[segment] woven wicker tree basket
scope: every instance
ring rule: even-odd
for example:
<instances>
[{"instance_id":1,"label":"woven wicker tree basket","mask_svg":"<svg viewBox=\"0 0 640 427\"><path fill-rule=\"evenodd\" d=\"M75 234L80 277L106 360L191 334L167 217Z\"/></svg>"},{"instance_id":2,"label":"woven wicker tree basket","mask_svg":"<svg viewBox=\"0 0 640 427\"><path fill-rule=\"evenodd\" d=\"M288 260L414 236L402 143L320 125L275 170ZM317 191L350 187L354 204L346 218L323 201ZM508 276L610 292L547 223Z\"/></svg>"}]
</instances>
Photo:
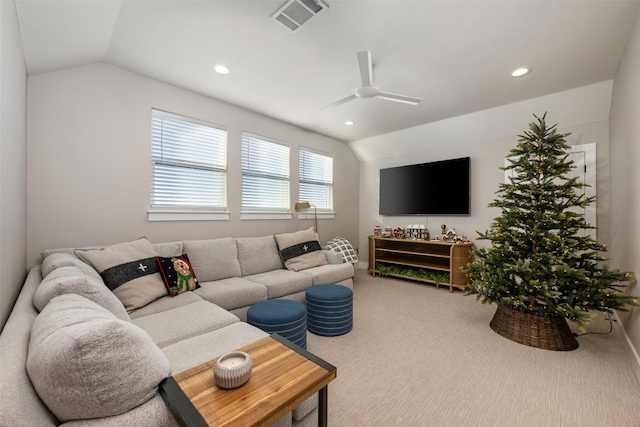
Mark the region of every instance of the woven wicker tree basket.
<instances>
[{"instance_id":1,"label":"woven wicker tree basket","mask_svg":"<svg viewBox=\"0 0 640 427\"><path fill-rule=\"evenodd\" d=\"M503 306L499 306L490 324L491 328L500 335L515 342L529 346L548 350L561 351L568 351L577 349L579 344L569 327L565 318L558 316L546 316L518 311Z\"/></svg>"}]
</instances>

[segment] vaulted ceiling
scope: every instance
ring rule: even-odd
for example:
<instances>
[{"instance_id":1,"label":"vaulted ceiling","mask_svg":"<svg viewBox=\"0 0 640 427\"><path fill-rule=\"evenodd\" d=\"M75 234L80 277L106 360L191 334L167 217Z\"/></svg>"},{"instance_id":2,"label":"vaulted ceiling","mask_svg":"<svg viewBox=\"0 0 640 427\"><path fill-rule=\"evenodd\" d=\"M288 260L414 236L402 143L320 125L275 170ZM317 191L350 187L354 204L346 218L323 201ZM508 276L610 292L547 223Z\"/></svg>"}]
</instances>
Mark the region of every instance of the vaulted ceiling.
<instances>
[{"instance_id":1,"label":"vaulted ceiling","mask_svg":"<svg viewBox=\"0 0 640 427\"><path fill-rule=\"evenodd\" d=\"M363 1L326 0L327 9L294 33L270 18L286 1L154 0L15 0L28 73L34 75L97 62L105 62L347 142L607 80L613 79L633 23L640 9L640 1L482 1L446 1L412 0ZM384 91L424 98L415 106L375 98L359 99L331 108L321 108L353 93L362 83L355 53L366 50L372 52L374 84ZM533 68L530 74L520 78L511 77L510 72L521 65ZM221 63L232 69L229 75L218 75L212 67ZM355 121L354 126L344 126L346 120Z\"/></svg>"}]
</instances>

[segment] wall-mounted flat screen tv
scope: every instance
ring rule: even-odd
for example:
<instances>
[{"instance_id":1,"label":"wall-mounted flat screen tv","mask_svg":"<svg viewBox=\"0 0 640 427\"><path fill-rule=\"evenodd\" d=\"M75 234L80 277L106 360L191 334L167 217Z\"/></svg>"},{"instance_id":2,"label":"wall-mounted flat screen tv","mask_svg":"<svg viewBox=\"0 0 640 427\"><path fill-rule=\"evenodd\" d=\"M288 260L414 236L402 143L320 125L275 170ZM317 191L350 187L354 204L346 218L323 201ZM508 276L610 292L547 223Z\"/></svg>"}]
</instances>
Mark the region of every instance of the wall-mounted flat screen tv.
<instances>
[{"instance_id":1,"label":"wall-mounted flat screen tv","mask_svg":"<svg viewBox=\"0 0 640 427\"><path fill-rule=\"evenodd\" d=\"M380 171L380 193L379 214L384 215L470 215L470 157L461 158L382 169Z\"/></svg>"}]
</instances>

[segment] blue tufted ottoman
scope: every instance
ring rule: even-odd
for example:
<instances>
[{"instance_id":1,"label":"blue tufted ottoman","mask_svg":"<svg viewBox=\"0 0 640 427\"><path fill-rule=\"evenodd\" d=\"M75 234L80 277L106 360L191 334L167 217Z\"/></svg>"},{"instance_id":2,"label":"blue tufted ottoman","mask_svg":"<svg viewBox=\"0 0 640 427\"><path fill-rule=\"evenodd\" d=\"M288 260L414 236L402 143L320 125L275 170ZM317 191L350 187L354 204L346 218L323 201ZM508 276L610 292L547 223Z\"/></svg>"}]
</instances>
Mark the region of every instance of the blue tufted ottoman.
<instances>
[{"instance_id":1,"label":"blue tufted ottoman","mask_svg":"<svg viewBox=\"0 0 640 427\"><path fill-rule=\"evenodd\" d=\"M269 333L277 333L287 339L305 349L306 349L307 313L306 307L301 303L296 301L283 299L275 299L260 302L250 307L247 312L247 323L257 327L262 330Z\"/></svg>"},{"instance_id":2,"label":"blue tufted ottoman","mask_svg":"<svg viewBox=\"0 0 640 427\"><path fill-rule=\"evenodd\" d=\"M327 336L335 336L344 334L352 330L353 322L353 294L352 290L345 286L333 284L322 284L310 287L306 291L306 298L308 318L308 330L316 335Z\"/></svg>"}]
</instances>

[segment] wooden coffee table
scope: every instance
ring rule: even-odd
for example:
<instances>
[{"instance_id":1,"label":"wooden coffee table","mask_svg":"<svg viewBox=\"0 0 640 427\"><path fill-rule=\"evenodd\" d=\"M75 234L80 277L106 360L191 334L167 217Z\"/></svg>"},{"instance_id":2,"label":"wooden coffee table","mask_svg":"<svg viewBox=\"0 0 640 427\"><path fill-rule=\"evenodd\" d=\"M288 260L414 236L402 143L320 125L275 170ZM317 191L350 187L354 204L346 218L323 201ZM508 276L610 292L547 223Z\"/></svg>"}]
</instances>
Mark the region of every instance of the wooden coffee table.
<instances>
[{"instance_id":1,"label":"wooden coffee table","mask_svg":"<svg viewBox=\"0 0 640 427\"><path fill-rule=\"evenodd\" d=\"M216 387L213 371L217 358L166 379L160 385L160 393L180 426L198 427L203 426L269 426L315 393L319 392L318 426L327 426L328 383L336 378L336 367L276 334L269 336L237 350L246 352L251 356L253 363L252 375L249 381L237 389L226 390Z\"/></svg>"}]
</instances>

